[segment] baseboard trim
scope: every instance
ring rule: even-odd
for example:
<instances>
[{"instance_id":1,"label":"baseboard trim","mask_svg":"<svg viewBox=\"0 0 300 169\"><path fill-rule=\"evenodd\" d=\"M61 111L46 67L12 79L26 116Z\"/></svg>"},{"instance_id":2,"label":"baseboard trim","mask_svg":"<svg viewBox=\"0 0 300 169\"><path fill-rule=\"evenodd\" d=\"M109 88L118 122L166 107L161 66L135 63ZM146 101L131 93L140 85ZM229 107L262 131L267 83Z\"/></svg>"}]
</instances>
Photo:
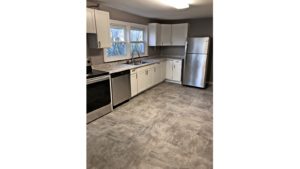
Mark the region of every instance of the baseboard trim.
<instances>
[{"instance_id":1,"label":"baseboard trim","mask_svg":"<svg viewBox=\"0 0 300 169\"><path fill-rule=\"evenodd\" d=\"M179 84L183 84L182 83L181 81L177 81L169 80L166 79L165 81L167 82Z\"/></svg>"}]
</instances>

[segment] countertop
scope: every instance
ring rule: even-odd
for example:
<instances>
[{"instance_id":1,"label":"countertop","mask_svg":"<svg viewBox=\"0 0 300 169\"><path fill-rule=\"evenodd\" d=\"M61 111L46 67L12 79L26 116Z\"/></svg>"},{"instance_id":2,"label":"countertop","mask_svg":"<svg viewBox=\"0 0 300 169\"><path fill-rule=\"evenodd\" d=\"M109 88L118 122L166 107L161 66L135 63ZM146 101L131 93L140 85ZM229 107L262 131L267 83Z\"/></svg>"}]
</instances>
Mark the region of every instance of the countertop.
<instances>
[{"instance_id":1,"label":"countertop","mask_svg":"<svg viewBox=\"0 0 300 169\"><path fill-rule=\"evenodd\" d=\"M138 65L127 64L121 63L112 65L108 64L94 65L92 67L93 69L102 71L109 72L110 74L122 71L133 69L146 66L157 63L164 61L166 61L168 59L183 60L179 58L167 57L163 57L165 58L157 58L141 59L144 61L149 62L144 64Z\"/></svg>"}]
</instances>

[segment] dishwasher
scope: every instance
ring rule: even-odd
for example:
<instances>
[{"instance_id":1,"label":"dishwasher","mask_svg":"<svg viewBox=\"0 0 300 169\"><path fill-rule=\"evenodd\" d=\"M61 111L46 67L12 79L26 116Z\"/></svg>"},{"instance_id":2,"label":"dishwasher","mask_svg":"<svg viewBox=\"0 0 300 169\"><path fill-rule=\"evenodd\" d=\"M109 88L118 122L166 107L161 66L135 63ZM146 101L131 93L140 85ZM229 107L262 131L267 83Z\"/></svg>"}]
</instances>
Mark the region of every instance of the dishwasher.
<instances>
[{"instance_id":1,"label":"dishwasher","mask_svg":"<svg viewBox=\"0 0 300 169\"><path fill-rule=\"evenodd\" d=\"M113 105L115 107L124 102L129 100L131 96L130 77L130 70L125 70L127 71L123 71L111 74L112 95Z\"/></svg>"}]
</instances>

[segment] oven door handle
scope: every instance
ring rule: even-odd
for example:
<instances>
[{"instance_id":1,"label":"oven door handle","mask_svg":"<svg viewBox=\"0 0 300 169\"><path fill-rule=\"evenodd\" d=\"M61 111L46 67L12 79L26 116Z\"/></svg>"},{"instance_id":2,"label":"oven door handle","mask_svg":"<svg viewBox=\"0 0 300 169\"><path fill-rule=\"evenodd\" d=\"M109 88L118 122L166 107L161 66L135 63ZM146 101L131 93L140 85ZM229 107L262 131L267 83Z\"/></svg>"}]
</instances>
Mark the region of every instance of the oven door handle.
<instances>
[{"instance_id":1,"label":"oven door handle","mask_svg":"<svg viewBox=\"0 0 300 169\"><path fill-rule=\"evenodd\" d=\"M106 76L101 76L89 79L87 79L87 85L94 83L99 82L106 80L107 80L111 77L108 75Z\"/></svg>"}]
</instances>

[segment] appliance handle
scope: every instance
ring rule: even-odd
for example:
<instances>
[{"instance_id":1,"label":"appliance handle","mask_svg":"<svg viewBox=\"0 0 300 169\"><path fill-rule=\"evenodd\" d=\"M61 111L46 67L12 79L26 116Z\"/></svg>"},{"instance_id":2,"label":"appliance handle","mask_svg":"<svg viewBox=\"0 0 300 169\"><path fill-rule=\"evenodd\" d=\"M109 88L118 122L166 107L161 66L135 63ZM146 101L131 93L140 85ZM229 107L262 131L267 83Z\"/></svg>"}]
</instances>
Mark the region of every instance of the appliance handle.
<instances>
[{"instance_id":1,"label":"appliance handle","mask_svg":"<svg viewBox=\"0 0 300 169\"><path fill-rule=\"evenodd\" d=\"M94 83L99 82L106 80L107 80L111 77L108 75L104 76L101 76L89 79L87 79L87 85Z\"/></svg>"}]
</instances>

